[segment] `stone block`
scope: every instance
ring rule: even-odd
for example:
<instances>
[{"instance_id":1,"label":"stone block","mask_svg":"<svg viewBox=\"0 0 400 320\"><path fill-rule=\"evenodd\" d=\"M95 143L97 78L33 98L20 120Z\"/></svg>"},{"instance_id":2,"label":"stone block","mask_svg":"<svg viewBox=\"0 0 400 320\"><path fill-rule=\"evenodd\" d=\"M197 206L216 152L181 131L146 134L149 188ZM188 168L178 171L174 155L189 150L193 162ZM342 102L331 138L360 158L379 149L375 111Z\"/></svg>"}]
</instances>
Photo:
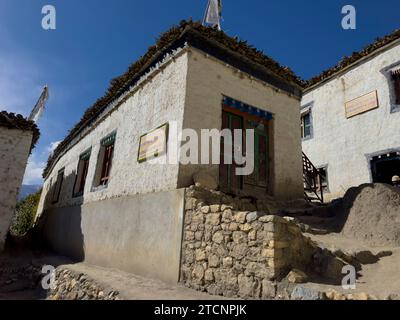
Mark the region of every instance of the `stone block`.
<instances>
[{"instance_id":1,"label":"stone block","mask_svg":"<svg viewBox=\"0 0 400 320\"><path fill-rule=\"evenodd\" d=\"M185 231L185 240L187 241L191 241L195 240L195 233L191 231Z\"/></svg>"},{"instance_id":2,"label":"stone block","mask_svg":"<svg viewBox=\"0 0 400 320\"><path fill-rule=\"evenodd\" d=\"M302 271L297 269L292 269L287 276L288 282L291 283L296 283L298 284L307 282L308 278L306 274Z\"/></svg>"},{"instance_id":3,"label":"stone block","mask_svg":"<svg viewBox=\"0 0 400 320\"><path fill-rule=\"evenodd\" d=\"M221 211L223 211L223 212L227 210L233 210L233 206L231 205L222 204L221 207Z\"/></svg>"},{"instance_id":4,"label":"stone block","mask_svg":"<svg viewBox=\"0 0 400 320\"><path fill-rule=\"evenodd\" d=\"M185 201L185 210L194 210L196 207L197 203L197 199L193 198L187 198Z\"/></svg>"},{"instance_id":5,"label":"stone block","mask_svg":"<svg viewBox=\"0 0 400 320\"><path fill-rule=\"evenodd\" d=\"M223 211L222 217L222 221L228 223L232 221L233 217L232 211L231 209L227 209Z\"/></svg>"},{"instance_id":6,"label":"stone block","mask_svg":"<svg viewBox=\"0 0 400 320\"><path fill-rule=\"evenodd\" d=\"M248 235L248 239L251 241L255 241L257 236L257 231L255 230L251 230Z\"/></svg>"},{"instance_id":7,"label":"stone block","mask_svg":"<svg viewBox=\"0 0 400 320\"><path fill-rule=\"evenodd\" d=\"M242 224L246 222L246 217L248 213L248 211L239 211L234 214L234 220L238 223L242 223Z\"/></svg>"},{"instance_id":8,"label":"stone block","mask_svg":"<svg viewBox=\"0 0 400 320\"><path fill-rule=\"evenodd\" d=\"M238 277L239 292L239 296L244 297L253 297L257 298L260 296L261 288L261 284L257 281L255 281L253 277L248 277L242 274L241 273Z\"/></svg>"},{"instance_id":9,"label":"stone block","mask_svg":"<svg viewBox=\"0 0 400 320\"><path fill-rule=\"evenodd\" d=\"M220 222L221 214L217 213L211 213L213 214L208 214L206 217L206 224L216 226L220 224Z\"/></svg>"},{"instance_id":10,"label":"stone block","mask_svg":"<svg viewBox=\"0 0 400 320\"><path fill-rule=\"evenodd\" d=\"M323 300L323 294L319 291L314 289L308 288L301 286L296 286L292 292L291 295L291 299L296 300Z\"/></svg>"},{"instance_id":11,"label":"stone block","mask_svg":"<svg viewBox=\"0 0 400 320\"><path fill-rule=\"evenodd\" d=\"M214 255L210 255L208 260L209 266L210 267L219 267L220 265L220 259L218 255L212 254Z\"/></svg>"},{"instance_id":12,"label":"stone block","mask_svg":"<svg viewBox=\"0 0 400 320\"><path fill-rule=\"evenodd\" d=\"M201 249L196 249L195 251L195 255L196 261L202 261L206 260L206 255L205 250Z\"/></svg>"},{"instance_id":13,"label":"stone block","mask_svg":"<svg viewBox=\"0 0 400 320\"><path fill-rule=\"evenodd\" d=\"M194 214L193 213L192 220L192 224L195 223L199 224L203 224L204 222L204 215L202 213L198 213L198 212Z\"/></svg>"},{"instance_id":14,"label":"stone block","mask_svg":"<svg viewBox=\"0 0 400 320\"><path fill-rule=\"evenodd\" d=\"M222 295L223 293L222 289L217 285L216 284L212 284L207 287L207 292L211 295Z\"/></svg>"},{"instance_id":15,"label":"stone block","mask_svg":"<svg viewBox=\"0 0 400 320\"><path fill-rule=\"evenodd\" d=\"M220 211L221 207L219 204L214 204L216 205L210 205L210 210L212 213L216 213Z\"/></svg>"},{"instance_id":16,"label":"stone block","mask_svg":"<svg viewBox=\"0 0 400 320\"><path fill-rule=\"evenodd\" d=\"M235 244L232 249L231 253L232 257L236 258L237 259L241 259L246 256L246 255L249 250L249 248L247 244L245 243L241 243L243 244Z\"/></svg>"},{"instance_id":17,"label":"stone block","mask_svg":"<svg viewBox=\"0 0 400 320\"><path fill-rule=\"evenodd\" d=\"M253 262L249 262L246 267L245 270L245 275L248 276L255 276L261 279L267 278L270 276L270 272L271 270L263 263Z\"/></svg>"},{"instance_id":18,"label":"stone block","mask_svg":"<svg viewBox=\"0 0 400 320\"><path fill-rule=\"evenodd\" d=\"M210 211L210 206L202 206L201 209L200 209L203 214L208 214Z\"/></svg>"},{"instance_id":19,"label":"stone block","mask_svg":"<svg viewBox=\"0 0 400 320\"><path fill-rule=\"evenodd\" d=\"M233 265L233 261L232 257L225 257L225 259L224 257L222 261L224 262L222 264L224 268L231 268Z\"/></svg>"},{"instance_id":20,"label":"stone block","mask_svg":"<svg viewBox=\"0 0 400 320\"><path fill-rule=\"evenodd\" d=\"M204 278L206 281L214 281L214 277L213 270L209 269L208 269L205 271Z\"/></svg>"},{"instance_id":21,"label":"stone block","mask_svg":"<svg viewBox=\"0 0 400 320\"><path fill-rule=\"evenodd\" d=\"M235 222L231 222L229 225L228 229L231 231L237 231L239 229L239 225Z\"/></svg>"},{"instance_id":22,"label":"stone block","mask_svg":"<svg viewBox=\"0 0 400 320\"><path fill-rule=\"evenodd\" d=\"M275 283L266 279L263 279L262 282L262 289L261 298L265 300L273 299L276 297L277 291L277 287Z\"/></svg>"},{"instance_id":23,"label":"stone block","mask_svg":"<svg viewBox=\"0 0 400 320\"><path fill-rule=\"evenodd\" d=\"M232 235L234 243L238 244L242 243L246 243L248 241L248 237L246 233L242 231L234 231Z\"/></svg>"},{"instance_id":24,"label":"stone block","mask_svg":"<svg viewBox=\"0 0 400 320\"><path fill-rule=\"evenodd\" d=\"M198 241L202 240L203 236L203 232L202 231L199 231L195 232L195 239Z\"/></svg>"},{"instance_id":25,"label":"stone block","mask_svg":"<svg viewBox=\"0 0 400 320\"><path fill-rule=\"evenodd\" d=\"M265 215L265 212L259 211L253 211L249 213L248 213L246 217L246 221L249 223L252 222Z\"/></svg>"},{"instance_id":26,"label":"stone block","mask_svg":"<svg viewBox=\"0 0 400 320\"><path fill-rule=\"evenodd\" d=\"M263 249L261 253L262 256L268 258L274 258L275 254L275 250L273 249Z\"/></svg>"},{"instance_id":27,"label":"stone block","mask_svg":"<svg viewBox=\"0 0 400 320\"><path fill-rule=\"evenodd\" d=\"M215 233L212 238L212 241L216 243L221 244L224 240L224 236L222 231L219 231Z\"/></svg>"},{"instance_id":28,"label":"stone block","mask_svg":"<svg viewBox=\"0 0 400 320\"><path fill-rule=\"evenodd\" d=\"M252 226L248 223L244 223L246 224L240 224L239 227L240 230L245 232L249 232L252 228Z\"/></svg>"},{"instance_id":29,"label":"stone block","mask_svg":"<svg viewBox=\"0 0 400 320\"><path fill-rule=\"evenodd\" d=\"M196 265L193 270L192 272L192 276L194 280L198 280L199 281L203 279L204 277L204 270L203 266L199 265Z\"/></svg>"},{"instance_id":30,"label":"stone block","mask_svg":"<svg viewBox=\"0 0 400 320\"><path fill-rule=\"evenodd\" d=\"M267 215L259 218L259 221L262 222L266 223L271 222L278 223L287 224L287 221L282 217L275 215Z\"/></svg>"}]
</instances>

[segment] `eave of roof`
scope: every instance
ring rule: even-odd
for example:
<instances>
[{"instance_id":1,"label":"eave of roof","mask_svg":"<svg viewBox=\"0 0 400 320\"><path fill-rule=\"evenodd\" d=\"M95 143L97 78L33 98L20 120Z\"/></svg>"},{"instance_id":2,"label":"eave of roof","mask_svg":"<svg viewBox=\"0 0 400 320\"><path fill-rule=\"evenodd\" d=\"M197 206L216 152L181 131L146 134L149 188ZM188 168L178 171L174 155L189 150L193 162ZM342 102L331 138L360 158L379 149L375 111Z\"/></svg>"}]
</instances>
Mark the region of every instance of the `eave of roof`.
<instances>
[{"instance_id":1,"label":"eave of roof","mask_svg":"<svg viewBox=\"0 0 400 320\"><path fill-rule=\"evenodd\" d=\"M33 135L32 140L30 151L32 151L38 140L40 135L40 132L36 124L32 121L25 119L22 115L8 112L6 111L0 111L0 127L5 127L9 129L13 129L25 131L31 131Z\"/></svg>"},{"instance_id":2,"label":"eave of roof","mask_svg":"<svg viewBox=\"0 0 400 320\"><path fill-rule=\"evenodd\" d=\"M300 97L304 82L288 68L281 65L244 41L233 38L214 28L204 27L201 23L189 21L182 21L179 26L173 27L168 31L161 35L156 44L149 48L147 53L129 67L127 71L121 76L112 80L109 88L105 95L86 111L81 119L58 146L50 156L46 167L43 172L43 178L47 176L52 165L56 161L62 152L81 131L90 124L114 101L128 90L150 69L168 53L177 48L182 47L186 43L214 56L251 75L295 96Z\"/></svg>"}]
</instances>

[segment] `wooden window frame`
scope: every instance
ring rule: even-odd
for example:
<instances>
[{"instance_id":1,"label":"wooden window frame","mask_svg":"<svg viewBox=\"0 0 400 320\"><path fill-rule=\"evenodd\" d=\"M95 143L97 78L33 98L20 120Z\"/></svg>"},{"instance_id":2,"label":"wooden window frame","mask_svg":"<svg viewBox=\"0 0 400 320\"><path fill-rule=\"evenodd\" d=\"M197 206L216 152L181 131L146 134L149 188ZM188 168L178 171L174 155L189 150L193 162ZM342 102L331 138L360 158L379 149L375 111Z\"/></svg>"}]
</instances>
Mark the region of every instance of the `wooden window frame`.
<instances>
[{"instance_id":1,"label":"wooden window frame","mask_svg":"<svg viewBox=\"0 0 400 320\"><path fill-rule=\"evenodd\" d=\"M84 153L80 156L77 168L77 172L74 185L73 192L73 197L79 197L83 195L84 193L85 186L87 181L87 177L90 164L91 150L90 148L89 150Z\"/></svg>"},{"instance_id":2,"label":"wooden window frame","mask_svg":"<svg viewBox=\"0 0 400 320\"><path fill-rule=\"evenodd\" d=\"M117 132L115 131L110 134L104 138L100 140L100 146L97 157L97 162L95 168L95 172L92 184L92 191L96 191L105 188L108 184L110 180L110 175L112 168L116 138Z\"/></svg>"},{"instance_id":3,"label":"wooden window frame","mask_svg":"<svg viewBox=\"0 0 400 320\"><path fill-rule=\"evenodd\" d=\"M396 105L400 105L400 68L399 70L393 71L391 73L391 77L393 85L394 94L395 102Z\"/></svg>"},{"instance_id":4,"label":"wooden window frame","mask_svg":"<svg viewBox=\"0 0 400 320\"><path fill-rule=\"evenodd\" d=\"M311 110L307 110L301 114L301 136L302 140L312 139L312 123ZM304 119L307 115L309 118L309 123L308 127L310 128L310 133L306 137L305 132L306 127Z\"/></svg>"},{"instance_id":5,"label":"wooden window frame","mask_svg":"<svg viewBox=\"0 0 400 320\"><path fill-rule=\"evenodd\" d=\"M59 202L59 198L61 193L62 185L64 180L64 176L65 168L61 169L60 169L57 174L57 178L55 184L55 188L52 195L52 203L55 204Z\"/></svg>"},{"instance_id":6,"label":"wooden window frame","mask_svg":"<svg viewBox=\"0 0 400 320\"><path fill-rule=\"evenodd\" d=\"M84 192L85 185L87 177L89 166L90 162L89 159L84 159L86 160L81 160L83 163L83 167L80 179L78 190L78 194L83 194Z\"/></svg>"},{"instance_id":7,"label":"wooden window frame","mask_svg":"<svg viewBox=\"0 0 400 320\"><path fill-rule=\"evenodd\" d=\"M112 163L114 151L114 142L111 144L106 146L102 146L103 149L104 147L104 152L101 167L101 169L99 181L99 186L106 186L108 183L110 178L110 174Z\"/></svg>"}]
</instances>

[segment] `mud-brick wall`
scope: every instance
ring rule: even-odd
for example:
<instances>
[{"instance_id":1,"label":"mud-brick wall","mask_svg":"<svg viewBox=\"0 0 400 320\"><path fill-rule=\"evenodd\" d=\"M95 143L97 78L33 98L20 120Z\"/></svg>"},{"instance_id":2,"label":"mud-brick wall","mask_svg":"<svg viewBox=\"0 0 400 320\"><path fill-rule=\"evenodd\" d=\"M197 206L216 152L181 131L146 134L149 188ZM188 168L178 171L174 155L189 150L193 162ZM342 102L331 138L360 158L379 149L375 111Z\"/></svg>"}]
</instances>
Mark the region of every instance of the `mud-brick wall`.
<instances>
[{"instance_id":1,"label":"mud-brick wall","mask_svg":"<svg viewBox=\"0 0 400 320\"><path fill-rule=\"evenodd\" d=\"M3 127L0 127L0 252L3 250L6 238L15 210L18 195L25 171L32 142L33 133L30 131L25 131L17 129L11 129Z\"/></svg>"},{"instance_id":2,"label":"mud-brick wall","mask_svg":"<svg viewBox=\"0 0 400 320\"><path fill-rule=\"evenodd\" d=\"M275 281L282 279L293 267L306 271L312 263L315 249L310 240L302 235L300 228L288 218L281 217L277 215L268 215L268 204L258 202L257 207L263 206L264 211L243 211L239 209L253 204L248 203L249 199L235 199L216 191L205 191L194 186L186 190L185 200L184 237L182 249L181 280L186 286L212 294L233 297L237 296L241 297L269 299L274 297L276 293L276 286Z\"/></svg>"}]
</instances>

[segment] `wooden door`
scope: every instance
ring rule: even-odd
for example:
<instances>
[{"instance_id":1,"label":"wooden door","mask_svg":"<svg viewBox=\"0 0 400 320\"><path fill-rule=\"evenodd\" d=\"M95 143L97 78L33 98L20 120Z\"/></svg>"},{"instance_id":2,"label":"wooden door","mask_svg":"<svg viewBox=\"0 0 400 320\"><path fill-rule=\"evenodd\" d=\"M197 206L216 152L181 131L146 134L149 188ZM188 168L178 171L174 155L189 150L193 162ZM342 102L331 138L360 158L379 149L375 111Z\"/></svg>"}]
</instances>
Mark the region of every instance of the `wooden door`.
<instances>
[{"instance_id":1,"label":"wooden door","mask_svg":"<svg viewBox=\"0 0 400 320\"><path fill-rule=\"evenodd\" d=\"M225 160L225 142L223 138L221 138L220 167L220 175L219 173L220 187L221 191L234 193L242 188L242 177L237 175L236 174L236 169L238 166L235 162L233 151L233 148L229 151L232 157L232 164L226 164L224 160ZM222 130L226 129L230 129L233 138L235 129L243 129L243 118L237 115L224 111L222 113Z\"/></svg>"},{"instance_id":2,"label":"wooden door","mask_svg":"<svg viewBox=\"0 0 400 320\"><path fill-rule=\"evenodd\" d=\"M253 120L246 120L246 129L254 129L254 169L253 173L249 175L244 177L244 183L250 185L261 187L267 187L268 183L268 179L269 165L268 161L269 157L268 150L268 144L269 144L266 125L260 122Z\"/></svg>"}]
</instances>

